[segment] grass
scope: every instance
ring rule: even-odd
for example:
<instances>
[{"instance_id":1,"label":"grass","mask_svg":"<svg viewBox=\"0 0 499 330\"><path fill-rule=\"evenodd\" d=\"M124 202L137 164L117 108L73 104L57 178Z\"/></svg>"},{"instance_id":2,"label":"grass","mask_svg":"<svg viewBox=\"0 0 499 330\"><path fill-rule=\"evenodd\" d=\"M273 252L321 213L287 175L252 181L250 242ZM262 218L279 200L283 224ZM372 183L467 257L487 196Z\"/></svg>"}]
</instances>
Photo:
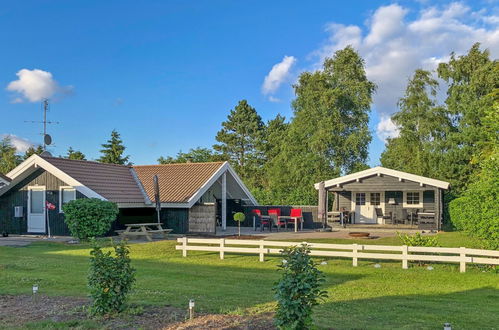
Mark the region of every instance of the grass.
<instances>
[{"instance_id":1,"label":"grass","mask_svg":"<svg viewBox=\"0 0 499 330\"><path fill-rule=\"evenodd\" d=\"M319 266L327 278L326 287L330 297L315 309L315 324L322 328L332 327L340 329L365 328L375 329L396 328L413 329L430 328L442 328L445 322L451 322L454 329L497 329L497 312L499 308L499 276L496 272L470 266L466 273L460 273L456 264L433 264L434 270L430 271L423 267L413 266L404 271L399 262L381 262L382 268L373 268L375 262L362 260L357 268L351 267L351 260L336 259L325 259L328 264ZM188 258L182 258L181 253L174 250L175 241L158 242L132 245L133 264L137 271L137 283L130 302L141 304L167 304L185 308L189 299L195 299L198 311L218 313L258 313L274 310L272 287L279 276L275 266L281 261L278 256L268 257L266 262L260 263L257 256L226 254L225 260L219 260L217 253L199 252L189 252ZM88 269L89 246L84 244L76 246L57 243L36 243L25 247L0 247L0 294L29 294L33 283L39 283L42 295L86 296L86 277ZM446 233L438 235L442 246L461 246L474 247L474 243L459 233ZM377 240L359 240L358 243L387 244L400 244L397 238L390 237ZM355 240L313 240L334 243L351 243Z\"/></svg>"}]
</instances>

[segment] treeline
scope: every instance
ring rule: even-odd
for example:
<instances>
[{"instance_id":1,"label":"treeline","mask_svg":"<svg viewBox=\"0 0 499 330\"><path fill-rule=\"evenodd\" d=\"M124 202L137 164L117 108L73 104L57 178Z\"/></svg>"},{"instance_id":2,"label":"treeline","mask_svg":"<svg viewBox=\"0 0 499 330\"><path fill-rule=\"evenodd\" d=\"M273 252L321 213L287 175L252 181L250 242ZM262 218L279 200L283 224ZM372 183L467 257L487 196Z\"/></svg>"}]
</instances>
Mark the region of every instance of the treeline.
<instances>
[{"instance_id":1,"label":"treeline","mask_svg":"<svg viewBox=\"0 0 499 330\"><path fill-rule=\"evenodd\" d=\"M372 138L368 127L370 110L376 86L366 78L364 61L350 46L336 52L332 58L326 59L321 70L302 73L294 87L296 98L292 101L293 117L288 121L280 115L264 124L256 110L243 100L232 110L216 136L217 143L212 148L195 148L186 153L180 152L176 157L160 158L159 163L218 161L229 160L261 203L276 204L316 204L317 194L313 187L314 183L367 168L368 146ZM499 77L497 60L491 59L488 51L475 44L465 56L450 55L450 60L439 65L435 72L417 69L409 80L404 94L398 102L398 111L391 118L400 131L398 137L389 139L380 160L382 166L451 182L452 190L446 197L448 201L462 195L470 184L476 180L484 162L491 159L497 144L497 101ZM446 91L444 99L439 95Z\"/></svg>"},{"instance_id":2,"label":"treeline","mask_svg":"<svg viewBox=\"0 0 499 330\"><path fill-rule=\"evenodd\" d=\"M13 144L9 136L5 136L0 142L0 173L3 174L7 173L13 169L22 162L34 154L40 154L44 151L42 146L30 146L24 154L19 154L16 148ZM128 155L124 156L125 147L119 133L115 130L112 130L110 139L105 143L101 145L102 149L100 150L101 156L97 161L108 163L125 165L130 164ZM86 160L86 156L82 152L69 147L66 154L58 157L76 160Z\"/></svg>"},{"instance_id":3,"label":"treeline","mask_svg":"<svg viewBox=\"0 0 499 330\"><path fill-rule=\"evenodd\" d=\"M159 163L170 163L174 162L228 160L252 191L261 204L315 204L317 194L313 187L313 183L340 175L367 168L368 146L372 138L368 127L370 110L375 84L367 79L363 60L353 48L348 47L336 52L333 57L325 60L322 70L302 73L294 87L296 97L292 103L294 114L289 123L283 116L279 115L265 123L255 109L245 100L241 100L230 112L216 136L217 143L210 149L200 148L192 149L186 153L179 153L176 157L160 158Z\"/></svg>"}]
</instances>

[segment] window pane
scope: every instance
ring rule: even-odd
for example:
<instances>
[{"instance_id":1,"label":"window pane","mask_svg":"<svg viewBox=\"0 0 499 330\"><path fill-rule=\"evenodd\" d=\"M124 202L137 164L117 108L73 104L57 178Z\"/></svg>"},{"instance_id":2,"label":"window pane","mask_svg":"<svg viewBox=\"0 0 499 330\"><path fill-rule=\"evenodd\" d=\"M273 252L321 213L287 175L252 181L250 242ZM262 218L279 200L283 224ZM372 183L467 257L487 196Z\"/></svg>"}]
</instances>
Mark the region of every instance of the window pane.
<instances>
[{"instance_id":1,"label":"window pane","mask_svg":"<svg viewBox=\"0 0 499 330\"><path fill-rule=\"evenodd\" d=\"M407 204L419 204L419 193L417 192L408 192L407 195Z\"/></svg>"},{"instance_id":2,"label":"window pane","mask_svg":"<svg viewBox=\"0 0 499 330\"><path fill-rule=\"evenodd\" d=\"M31 190L30 193L31 194L30 199L30 212L33 214L43 214L44 210L43 199L44 201L44 191L42 190Z\"/></svg>"},{"instance_id":3,"label":"window pane","mask_svg":"<svg viewBox=\"0 0 499 330\"><path fill-rule=\"evenodd\" d=\"M75 190L71 188L70 189L66 188L63 188L62 191L62 204L64 204L75 199L76 199L76 197Z\"/></svg>"},{"instance_id":4,"label":"window pane","mask_svg":"<svg viewBox=\"0 0 499 330\"><path fill-rule=\"evenodd\" d=\"M380 193L371 193L370 196L371 200L370 198L371 205L380 205Z\"/></svg>"},{"instance_id":5,"label":"window pane","mask_svg":"<svg viewBox=\"0 0 499 330\"><path fill-rule=\"evenodd\" d=\"M365 205L365 197L366 199L365 193L357 193L356 196L356 205Z\"/></svg>"}]
</instances>

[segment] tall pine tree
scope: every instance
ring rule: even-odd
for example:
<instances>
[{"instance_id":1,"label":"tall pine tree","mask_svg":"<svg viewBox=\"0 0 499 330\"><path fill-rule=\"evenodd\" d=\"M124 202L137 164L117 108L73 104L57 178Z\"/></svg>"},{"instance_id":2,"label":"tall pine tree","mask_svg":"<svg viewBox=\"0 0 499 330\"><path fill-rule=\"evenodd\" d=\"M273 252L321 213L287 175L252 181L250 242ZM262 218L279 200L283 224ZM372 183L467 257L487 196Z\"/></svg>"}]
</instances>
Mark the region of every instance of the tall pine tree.
<instances>
[{"instance_id":1,"label":"tall pine tree","mask_svg":"<svg viewBox=\"0 0 499 330\"><path fill-rule=\"evenodd\" d=\"M259 175L263 160L263 153L264 123L254 108L250 106L246 100L241 100L235 108L231 110L226 121L222 122L222 129L216 134L216 139L219 143L214 145L213 148L221 153L228 158L231 164L245 181L249 185L253 187L261 185Z\"/></svg>"},{"instance_id":2,"label":"tall pine tree","mask_svg":"<svg viewBox=\"0 0 499 330\"><path fill-rule=\"evenodd\" d=\"M97 160L104 163L118 164L122 165L129 164L128 159L129 161L129 155L125 156L123 155L126 148L123 144L119 133L115 129L111 133L111 138L104 144L102 144L103 149L100 150L102 156Z\"/></svg>"},{"instance_id":3,"label":"tall pine tree","mask_svg":"<svg viewBox=\"0 0 499 330\"><path fill-rule=\"evenodd\" d=\"M75 150L71 147L69 147L65 158L72 160L86 160L85 156L81 151Z\"/></svg>"}]
</instances>

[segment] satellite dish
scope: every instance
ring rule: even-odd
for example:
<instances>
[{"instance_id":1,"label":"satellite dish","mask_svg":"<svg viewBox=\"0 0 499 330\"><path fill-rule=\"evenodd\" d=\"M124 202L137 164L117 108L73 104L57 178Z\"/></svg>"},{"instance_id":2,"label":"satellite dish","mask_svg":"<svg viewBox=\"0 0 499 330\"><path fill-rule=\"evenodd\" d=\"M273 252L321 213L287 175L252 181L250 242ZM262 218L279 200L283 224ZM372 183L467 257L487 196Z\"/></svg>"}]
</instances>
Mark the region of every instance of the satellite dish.
<instances>
[{"instance_id":1,"label":"satellite dish","mask_svg":"<svg viewBox=\"0 0 499 330\"><path fill-rule=\"evenodd\" d=\"M47 146L48 145L52 144L52 139L50 135L49 134L45 134L44 137L44 142Z\"/></svg>"},{"instance_id":2,"label":"satellite dish","mask_svg":"<svg viewBox=\"0 0 499 330\"><path fill-rule=\"evenodd\" d=\"M40 155L40 156L45 157L52 157L52 154L51 153L47 151L43 151Z\"/></svg>"}]
</instances>

